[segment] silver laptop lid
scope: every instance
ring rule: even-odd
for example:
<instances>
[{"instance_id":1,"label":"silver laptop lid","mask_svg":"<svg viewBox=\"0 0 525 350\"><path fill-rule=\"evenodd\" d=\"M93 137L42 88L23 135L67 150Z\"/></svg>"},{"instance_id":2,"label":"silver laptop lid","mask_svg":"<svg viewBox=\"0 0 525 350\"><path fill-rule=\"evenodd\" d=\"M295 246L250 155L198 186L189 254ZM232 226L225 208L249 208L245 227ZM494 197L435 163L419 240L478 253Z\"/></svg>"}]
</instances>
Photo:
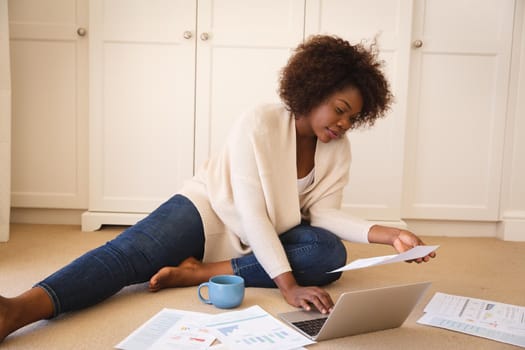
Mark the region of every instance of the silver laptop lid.
<instances>
[{"instance_id":1,"label":"silver laptop lid","mask_svg":"<svg viewBox=\"0 0 525 350\"><path fill-rule=\"evenodd\" d=\"M317 341L393 328L401 326L419 301L426 290L430 286L430 282L417 283L348 292L341 294L332 311L317 336L308 336ZM293 326L293 322L327 316L315 311L296 311L277 315Z\"/></svg>"}]
</instances>

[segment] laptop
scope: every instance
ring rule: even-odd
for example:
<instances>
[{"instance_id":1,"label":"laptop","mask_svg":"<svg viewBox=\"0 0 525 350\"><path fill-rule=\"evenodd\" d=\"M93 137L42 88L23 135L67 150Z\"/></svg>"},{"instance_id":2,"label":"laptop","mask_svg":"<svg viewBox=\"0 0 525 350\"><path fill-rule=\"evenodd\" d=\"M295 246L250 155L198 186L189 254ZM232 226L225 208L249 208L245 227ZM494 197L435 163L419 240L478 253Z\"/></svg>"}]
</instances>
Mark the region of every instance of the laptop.
<instances>
[{"instance_id":1,"label":"laptop","mask_svg":"<svg viewBox=\"0 0 525 350\"><path fill-rule=\"evenodd\" d=\"M420 282L418 283L408 284L348 292L341 294L330 314L323 314L315 310L308 311L302 310L277 314L284 322L314 341L318 341L400 327L420 300L424 293L432 282Z\"/></svg>"}]
</instances>

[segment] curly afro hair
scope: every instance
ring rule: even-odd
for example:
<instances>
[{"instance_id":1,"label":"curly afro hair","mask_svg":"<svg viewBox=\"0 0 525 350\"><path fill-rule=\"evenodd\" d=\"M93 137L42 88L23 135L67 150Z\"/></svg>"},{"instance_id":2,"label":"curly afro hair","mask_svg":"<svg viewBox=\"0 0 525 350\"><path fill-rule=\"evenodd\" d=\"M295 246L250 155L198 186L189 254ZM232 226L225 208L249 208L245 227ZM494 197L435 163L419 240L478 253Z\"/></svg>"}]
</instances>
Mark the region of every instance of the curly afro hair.
<instances>
[{"instance_id":1,"label":"curly afro hair","mask_svg":"<svg viewBox=\"0 0 525 350\"><path fill-rule=\"evenodd\" d=\"M364 126L372 126L377 119L384 116L389 109L393 99L389 84L382 71L383 62L378 60L375 40L368 48L362 44L352 45L337 36L317 35L311 37L305 42L299 45L281 72L278 92L282 100L290 111L295 115L305 115L317 106L323 103L329 96L350 86L354 86L359 89L363 98L363 108L353 121L353 128Z\"/></svg>"}]
</instances>

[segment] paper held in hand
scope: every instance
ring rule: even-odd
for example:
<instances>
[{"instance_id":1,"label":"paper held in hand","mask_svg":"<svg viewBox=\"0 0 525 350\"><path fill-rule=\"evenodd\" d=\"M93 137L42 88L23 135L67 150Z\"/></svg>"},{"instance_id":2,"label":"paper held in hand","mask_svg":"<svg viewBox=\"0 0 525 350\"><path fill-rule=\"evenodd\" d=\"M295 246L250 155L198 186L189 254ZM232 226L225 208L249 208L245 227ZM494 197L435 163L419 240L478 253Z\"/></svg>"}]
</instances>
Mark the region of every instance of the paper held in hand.
<instances>
[{"instance_id":1,"label":"paper held in hand","mask_svg":"<svg viewBox=\"0 0 525 350\"><path fill-rule=\"evenodd\" d=\"M427 246L426 244L421 246L417 246L409 250L399 254L383 256L374 257L370 258L358 259L342 267L332 271L328 272L329 273L340 272L350 270L363 268L399 262L421 258L425 256L438 249L440 245Z\"/></svg>"}]
</instances>

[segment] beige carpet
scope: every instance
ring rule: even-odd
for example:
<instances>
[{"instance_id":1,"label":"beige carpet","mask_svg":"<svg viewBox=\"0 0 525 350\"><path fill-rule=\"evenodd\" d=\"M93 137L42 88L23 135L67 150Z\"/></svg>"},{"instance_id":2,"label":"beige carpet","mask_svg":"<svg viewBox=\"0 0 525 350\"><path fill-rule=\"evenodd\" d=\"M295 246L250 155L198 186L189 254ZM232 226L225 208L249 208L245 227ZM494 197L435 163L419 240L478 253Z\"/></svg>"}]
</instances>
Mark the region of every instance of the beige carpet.
<instances>
[{"instance_id":1,"label":"beige carpet","mask_svg":"<svg viewBox=\"0 0 525 350\"><path fill-rule=\"evenodd\" d=\"M341 292L402 283L428 280L433 282L432 287L401 328L326 341L307 347L313 350L330 349L518 349L513 346L481 338L417 324L416 320L421 316L424 307L436 291L525 306L525 242L506 242L490 238L465 238L425 237L426 244L439 244L438 257L429 263L420 265L400 263L347 272L327 289L335 300ZM156 293L149 293L145 284L128 288L101 304L80 312L71 313L50 321L42 321L24 328L10 335L0 346L0 350L23 349L111 349L131 332L164 307L212 313L220 312L212 306L201 304L196 295L196 287L166 290ZM82 253L103 243L118 234L123 228L106 228L99 232L85 233L75 226L24 225L12 225L11 240L7 243L0 243L0 295L15 296ZM242 307L258 305L273 314L294 309L281 298L279 290L248 288ZM393 254L392 249L387 246L348 244L350 260L378 255Z\"/></svg>"}]
</instances>

